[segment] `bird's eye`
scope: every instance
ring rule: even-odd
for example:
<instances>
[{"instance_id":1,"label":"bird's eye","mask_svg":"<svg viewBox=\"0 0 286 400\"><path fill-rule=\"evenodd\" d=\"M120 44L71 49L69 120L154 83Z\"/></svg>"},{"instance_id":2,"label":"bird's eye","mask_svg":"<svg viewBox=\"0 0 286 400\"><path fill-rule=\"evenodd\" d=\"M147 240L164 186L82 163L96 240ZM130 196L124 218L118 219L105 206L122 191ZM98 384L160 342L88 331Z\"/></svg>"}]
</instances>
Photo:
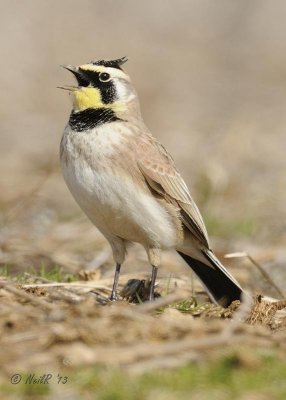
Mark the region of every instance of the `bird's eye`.
<instances>
[{"instance_id":1,"label":"bird's eye","mask_svg":"<svg viewBox=\"0 0 286 400\"><path fill-rule=\"evenodd\" d=\"M102 82L108 82L111 78L110 74L103 72L99 74L99 80Z\"/></svg>"}]
</instances>

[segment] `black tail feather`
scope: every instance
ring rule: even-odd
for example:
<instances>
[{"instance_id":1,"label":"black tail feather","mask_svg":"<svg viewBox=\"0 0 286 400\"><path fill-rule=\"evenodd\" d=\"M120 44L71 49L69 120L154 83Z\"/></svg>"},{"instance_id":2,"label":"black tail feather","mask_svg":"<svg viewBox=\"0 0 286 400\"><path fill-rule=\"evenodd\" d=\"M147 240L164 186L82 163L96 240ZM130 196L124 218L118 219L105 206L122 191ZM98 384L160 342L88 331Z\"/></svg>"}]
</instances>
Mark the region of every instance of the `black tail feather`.
<instances>
[{"instance_id":1,"label":"black tail feather","mask_svg":"<svg viewBox=\"0 0 286 400\"><path fill-rule=\"evenodd\" d=\"M212 267L183 253L178 252L192 269L206 288L212 300L223 307L227 307L235 300L241 300L243 290L233 277L230 275L211 251L207 250L202 252L207 260L211 263Z\"/></svg>"}]
</instances>

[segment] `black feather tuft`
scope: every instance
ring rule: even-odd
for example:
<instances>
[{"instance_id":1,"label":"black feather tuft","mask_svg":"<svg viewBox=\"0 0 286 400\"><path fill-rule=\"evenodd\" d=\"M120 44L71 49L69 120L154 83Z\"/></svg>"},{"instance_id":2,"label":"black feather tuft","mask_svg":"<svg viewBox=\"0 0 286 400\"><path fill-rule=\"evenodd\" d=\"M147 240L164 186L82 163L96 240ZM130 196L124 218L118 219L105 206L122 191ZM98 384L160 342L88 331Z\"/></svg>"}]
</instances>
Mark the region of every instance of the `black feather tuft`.
<instances>
[{"instance_id":1,"label":"black feather tuft","mask_svg":"<svg viewBox=\"0 0 286 400\"><path fill-rule=\"evenodd\" d=\"M77 112L72 112L69 120L69 124L72 130L79 132L83 132L88 130L93 129L103 124L114 122L120 120L112 110L108 108L98 108L96 109L90 108L85 109L85 110Z\"/></svg>"},{"instance_id":2,"label":"black feather tuft","mask_svg":"<svg viewBox=\"0 0 286 400\"><path fill-rule=\"evenodd\" d=\"M230 275L210 250L203 251L203 253L210 263L212 267L204 263L178 251L181 256L192 269L204 285L212 300L223 307L228 307L233 301L241 299L244 292L240 286L232 276Z\"/></svg>"},{"instance_id":3,"label":"black feather tuft","mask_svg":"<svg viewBox=\"0 0 286 400\"><path fill-rule=\"evenodd\" d=\"M113 60L102 60L91 62L94 65L96 65L108 67L120 69L122 69L121 67L124 63L128 61L127 57L123 57L119 59Z\"/></svg>"}]
</instances>

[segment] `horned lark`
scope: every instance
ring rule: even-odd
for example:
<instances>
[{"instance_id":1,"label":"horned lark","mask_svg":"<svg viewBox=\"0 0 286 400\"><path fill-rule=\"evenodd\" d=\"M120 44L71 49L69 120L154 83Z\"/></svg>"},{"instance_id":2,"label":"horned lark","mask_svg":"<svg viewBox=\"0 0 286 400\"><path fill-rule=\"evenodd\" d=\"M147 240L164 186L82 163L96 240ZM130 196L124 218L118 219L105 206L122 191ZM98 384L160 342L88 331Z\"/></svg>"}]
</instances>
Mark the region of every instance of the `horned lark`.
<instances>
[{"instance_id":1,"label":"horned lark","mask_svg":"<svg viewBox=\"0 0 286 400\"><path fill-rule=\"evenodd\" d=\"M142 120L137 94L128 75L122 70L122 65L127 61L126 57L117 60L92 62L75 67L68 65L64 67L73 73L77 81L77 86L62 86L72 94L73 108L61 141L60 156L63 175L67 185L75 199L92 222L102 233L109 242L111 246L116 267L111 299L115 299L121 265L125 260L127 244L131 242L137 242L144 246L152 267L150 300L154 299L154 287L158 268L161 262L161 253L163 249L174 248L194 271L206 288L212 300L226 307L234 300L240 299L242 292L241 287L216 258L210 247L207 231L200 213L175 165L173 159L164 147L153 137Z\"/></svg>"}]
</instances>

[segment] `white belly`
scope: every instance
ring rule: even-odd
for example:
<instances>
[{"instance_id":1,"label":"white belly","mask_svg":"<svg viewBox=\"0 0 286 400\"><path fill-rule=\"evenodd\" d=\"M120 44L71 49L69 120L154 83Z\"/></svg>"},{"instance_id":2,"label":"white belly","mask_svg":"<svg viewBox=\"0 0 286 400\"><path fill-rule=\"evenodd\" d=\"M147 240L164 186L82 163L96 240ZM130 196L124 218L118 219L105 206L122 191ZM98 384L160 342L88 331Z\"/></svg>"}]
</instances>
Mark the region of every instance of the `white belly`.
<instances>
[{"instance_id":1,"label":"white belly","mask_svg":"<svg viewBox=\"0 0 286 400\"><path fill-rule=\"evenodd\" d=\"M78 153L74 147L80 145L72 140L67 135L65 149L65 157L68 161L62 161L63 174L68 187L79 205L94 224L107 236L118 236L132 242L138 242L146 247L153 246L165 248L175 246L176 238L176 231L170 217L164 207L160 205L143 184L136 183L128 173L127 167L125 173L115 173L116 169L109 169L107 165L111 162L111 154L114 162L114 147L104 146L98 134L88 143L90 153L90 143L92 143L92 162L83 155L84 147ZM108 132L104 131L104 143L108 142ZM114 131L113 136L109 139L114 141ZM101 162L97 163L97 155Z\"/></svg>"}]
</instances>

